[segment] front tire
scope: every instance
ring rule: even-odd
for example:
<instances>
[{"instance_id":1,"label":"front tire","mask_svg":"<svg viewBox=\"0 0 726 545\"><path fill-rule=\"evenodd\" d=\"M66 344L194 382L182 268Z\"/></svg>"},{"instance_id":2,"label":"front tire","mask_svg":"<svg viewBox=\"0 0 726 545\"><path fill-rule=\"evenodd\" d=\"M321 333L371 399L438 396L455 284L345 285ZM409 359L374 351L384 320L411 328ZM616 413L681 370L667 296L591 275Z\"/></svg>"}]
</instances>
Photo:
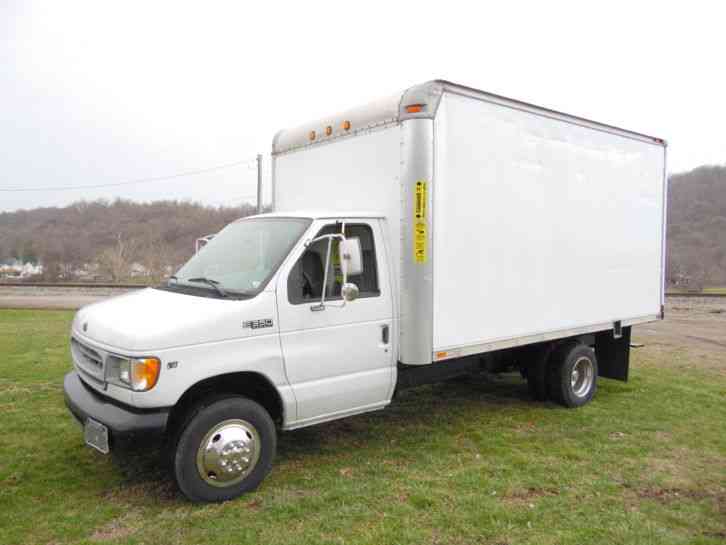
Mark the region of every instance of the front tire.
<instances>
[{"instance_id":1,"label":"front tire","mask_svg":"<svg viewBox=\"0 0 726 545\"><path fill-rule=\"evenodd\" d=\"M583 406L589 402L595 395L597 388L598 367L595 352L591 347L576 342L562 345L553 354L549 362L548 385L551 398L560 404L570 408Z\"/></svg>"},{"instance_id":2,"label":"front tire","mask_svg":"<svg viewBox=\"0 0 726 545\"><path fill-rule=\"evenodd\" d=\"M176 482L183 494L193 502L215 502L229 500L257 488L270 471L276 448L276 430L271 417L263 407L254 401L243 397L229 397L206 405L202 403L195 410L180 435L175 449L173 469Z\"/></svg>"}]
</instances>

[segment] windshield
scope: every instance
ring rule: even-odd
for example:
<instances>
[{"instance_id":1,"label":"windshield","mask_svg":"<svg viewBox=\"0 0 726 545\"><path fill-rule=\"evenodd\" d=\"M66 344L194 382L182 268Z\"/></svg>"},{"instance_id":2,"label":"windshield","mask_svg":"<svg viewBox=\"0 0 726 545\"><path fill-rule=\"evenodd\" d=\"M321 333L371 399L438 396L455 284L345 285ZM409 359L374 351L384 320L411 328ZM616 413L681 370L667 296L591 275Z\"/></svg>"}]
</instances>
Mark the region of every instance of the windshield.
<instances>
[{"instance_id":1,"label":"windshield","mask_svg":"<svg viewBox=\"0 0 726 545\"><path fill-rule=\"evenodd\" d=\"M227 293L234 294L253 295L262 290L292 248L310 224L312 220L301 218L258 218L235 222L227 226L212 239L179 270L173 278L173 284L182 284L215 291L223 295Z\"/></svg>"}]
</instances>

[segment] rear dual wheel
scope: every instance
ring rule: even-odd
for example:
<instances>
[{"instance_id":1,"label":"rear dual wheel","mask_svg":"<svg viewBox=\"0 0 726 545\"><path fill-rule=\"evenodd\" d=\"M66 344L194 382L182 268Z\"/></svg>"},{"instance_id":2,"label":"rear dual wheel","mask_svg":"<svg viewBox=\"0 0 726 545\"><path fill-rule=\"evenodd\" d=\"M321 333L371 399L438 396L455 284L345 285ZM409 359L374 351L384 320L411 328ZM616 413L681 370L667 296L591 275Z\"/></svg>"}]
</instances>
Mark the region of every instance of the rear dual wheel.
<instances>
[{"instance_id":1,"label":"rear dual wheel","mask_svg":"<svg viewBox=\"0 0 726 545\"><path fill-rule=\"evenodd\" d=\"M527 372L528 385L530 392L534 398L540 400L551 399L556 402L567 407L578 407L586 404L594 397L597 387L598 366L595 351L590 347L578 342L567 342L551 352L547 350L542 351L530 366Z\"/></svg>"},{"instance_id":2,"label":"rear dual wheel","mask_svg":"<svg viewBox=\"0 0 726 545\"><path fill-rule=\"evenodd\" d=\"M587 404L594 396L597 389L597 382L598 370L595 352L591 347L578 343L567 343L560 347L553 353L548 370L548 391L553 400L567 407L577 407Z\"/></svg>"}]
</instances>

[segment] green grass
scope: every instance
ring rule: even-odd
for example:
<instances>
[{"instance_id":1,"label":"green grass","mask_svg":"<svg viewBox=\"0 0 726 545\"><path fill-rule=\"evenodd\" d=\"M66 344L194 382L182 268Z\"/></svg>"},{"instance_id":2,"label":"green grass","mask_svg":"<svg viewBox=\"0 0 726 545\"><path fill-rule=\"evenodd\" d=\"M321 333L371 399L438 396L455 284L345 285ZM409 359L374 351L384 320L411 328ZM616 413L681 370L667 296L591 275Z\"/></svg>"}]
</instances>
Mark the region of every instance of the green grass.
<instances>
[{"instance_id":1,"label":"green grass","mask_svg":"<svg viewBox=\"0 0 726 545\"><path fill-rule=\"evenodd\" d=\"M726 294L726 287L705 287L700 290L692 291L687 289L679 288L668 288L667 293L675 294L684 293L692 293L715 294Z\"/></svg>"},{"instance_id":2,"label":"green grass","mask_svg":"<svg viewBox=\"0 0 726 545\"><path fill-rule=\"evenodd\" d=\"M602 381L595 401L583 409L571 410L529 401L521 381L454 383L410 390L385 411L281 435L275 470L256 493L219 505L192 505L180 497L155 453L135 455L121 461L101 455L83 446L81 430L63 406L61 379L70 366L66 340L72 313L52 311L0 311L0 544L56 544L69 543L258 543L268 545L287 543L452 544L723 543L726 538L726 376L721 368L703 368L685 349L673 352L635 350L631 382Z\"/></svg>"},{"instance_id":3,"label":"green grass","mask_svg":"<svg viewBox=\"0 0 726 545\"><path fill-rule=\"evenodd\" d=\"M726 294L726 287L707 287L703 289L704 294L705 293L722 294Z\"/></svg>"}]
</instances>

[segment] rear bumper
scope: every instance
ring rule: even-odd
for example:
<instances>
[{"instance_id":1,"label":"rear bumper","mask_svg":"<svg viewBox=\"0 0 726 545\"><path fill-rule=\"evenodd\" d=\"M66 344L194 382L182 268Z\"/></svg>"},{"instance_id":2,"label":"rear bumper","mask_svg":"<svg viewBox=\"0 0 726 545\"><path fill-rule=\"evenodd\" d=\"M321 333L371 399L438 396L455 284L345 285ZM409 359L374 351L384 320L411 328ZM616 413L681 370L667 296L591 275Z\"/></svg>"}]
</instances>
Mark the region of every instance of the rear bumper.
<instances>
[{"instance_id":1,"label":"rear bumper","mask_svg":"<svg viewBox=\"0 0 726 545\"><path fill-rule=\"evenodd\" d=\"M139 442L150 443L162 442L166 429L169 416L169 409L141 410L121 404L94 391L83 383L76 372L72 371L64 377L64 390L65 402L70 412L83 425L89 417L105 425L109 431L109 439L111 446L135 444Z\"/></svg>"}]
</instances>

